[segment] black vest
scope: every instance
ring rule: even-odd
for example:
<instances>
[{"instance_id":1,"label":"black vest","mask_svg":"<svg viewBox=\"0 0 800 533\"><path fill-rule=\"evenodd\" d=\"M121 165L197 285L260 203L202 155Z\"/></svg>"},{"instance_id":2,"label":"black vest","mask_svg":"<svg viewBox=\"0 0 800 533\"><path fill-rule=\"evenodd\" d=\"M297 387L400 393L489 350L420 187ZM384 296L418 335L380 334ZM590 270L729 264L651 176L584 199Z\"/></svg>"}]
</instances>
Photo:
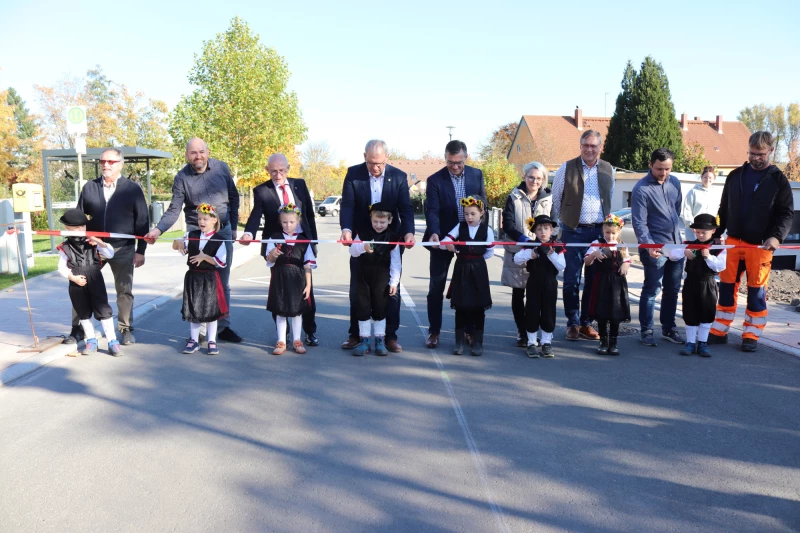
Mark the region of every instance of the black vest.
<instances>
[{"instance_id":1,"label":"black vest","mask_svg":"<svg viewBox=\"0 0 800 533\"><path fill-rule=\"evenodd\" d=\"M698 249L689 250L695 253L695 258L692 260L687 260L686 263L685 270L687 274L687 278L692 277L702 277L715 276L717 273L708 266L701 254L702 250ZM712 241L706 242L701 242L697 240L692 241L687 244L714 244L713 238ZM722 250L709 250L711 255L718 256Z\"/></svg>"},{"instance_id":2,"label":"black vest","mask_svg":"<svg viewBox=\"0 0 800 533\"><path fill-rule=\"evenodd\" d=\"M624 261L622 254L619 249L613 251L607 247L600 248L604 255L605 259L602 261L596 261L592 264L592 268L599 272L603 272L607 271L614 272L618 272ZM602 244L607 244L607 241L603 237L598 238L598 242Z\"/></svg>"},{"instance_id":3,"label":"black vest","mask_svg":"<svg viewBox=\"0 0 800 533\"><path fill-rule=\"evenodd\" d=\"M276 243L275 245L282 253L275 262L275 266L280 266L292 264L303 268L305 256L309 243ZM284 234L283 232L272 234L269 238L275 240L281 240L285 239ZM294 239L305 239L304 235L301 233L294 237Z\"/></svg>"},{"instance_id":4,"label":"black vest","mask_svg":"<svg viewBox=\"0 0 800 533\"><path fill-rule=\"evenodd\" d=\"M484 223L480 224L474 238L470 238L468 222L461 222L459 225L459 241L486 241L488 237L488 225ZM487 245L455 245L461 257L468 256L477 256L482 258L487 249Z\"/></svg>"},{"instance_id":5,"label":"black vest","mask_svg":"<svg viewBox=\"0 0 800 533\"><path fill-rule=\"evenodd\" d=\"M188 239L189 238L187 253L187 264L190 270L201 271L206 271L215 270L216 266L204 261L197 265L194 265L188 260L200 253L200 242L201 230L189 231ZM215 233L208 241L202 251L205 254L214 257L219 249L225 243Z\"/></svg>"},{"instance_id":6,"label":"black vest","mask_svg":"<svg viewBox=\"0 0 800 533\"><path fill-rule=\"evenodd\" d=\"M554 253L560 253L564 251L564 247L546 246L533 247L533 252L537 257L526 262L526 270L531 274L531 278L534 278L536 274L550 276L557 276L559 271L557 267L549 260L547 253L551 248ZM556 242L554 237L548 242ZM540 242L537 237L533 242Z\"/></svg>"},{"instance_id":7,"label":"black vest","mask_svg":"<svg viewBox=\"0 0 800 533\"><path fill-rule=\"evenodd\" d=\"M398 245L374 244L372 253L364 253L359 256L359 261L366 265L379 265L388 268L391 263L391 251ZM380 233L375 232L371 226L358 235L362 241L398 242L398 237L388 229Z\"/></svg>"},{"instance_id":8,"label":"black vest","mask_svg":"<svg viewBox=\"0 0 800 533\"><path fill-rule=\"evenodd\" d=\"M67 257L67 266L71 269L78 267L88 267L95 266L99 268L102 264L102 259L99 255L97 247L89 244L88 240L85 240L79 244L75 244L68 238L57 248L64 252Z\"/></svg>"}]
</instances>

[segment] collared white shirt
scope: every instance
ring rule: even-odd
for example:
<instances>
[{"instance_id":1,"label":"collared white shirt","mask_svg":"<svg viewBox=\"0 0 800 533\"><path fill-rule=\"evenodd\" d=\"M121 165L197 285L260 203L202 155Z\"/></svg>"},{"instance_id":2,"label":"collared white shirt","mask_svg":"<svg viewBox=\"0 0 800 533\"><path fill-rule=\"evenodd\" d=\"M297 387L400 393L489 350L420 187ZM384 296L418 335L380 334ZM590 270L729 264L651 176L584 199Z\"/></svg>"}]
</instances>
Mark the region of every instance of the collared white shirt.
<instances>
[{"instance_id":1,"label":"collared white shirt","mask_svg":"<svg viewBox=\"0 0 800 533\"><path fill-rule=\"evenodd\" d=\"M370 176L371 203L373 204L380 202L382 197L382 192L384 184L385 171L377 178L371 175Z\"/></svg>"},{"instance_id":2,"label":"collared white shirt","mask_svg":"<svg viewBox=\"0 0 800 533\"><path fill-rule=\"evenodd\" d=\"M304 255L304 265L312 269L317 269L316 257L313 251L313 247L309 244ZM268 242L264 255L266 258L275 247L280 245L282 251L286 250L286 246L294 246L294 244ZM294 233L290 235L282 232L282 240L304 240L303 233L300 233ZM267 265L269 269L275 266L275 262L267 260Z\"/></svg>"},{"instance_id":3,"label":"collared white shirt","mask_svg":"<svg viewBox=\"0 0 800 533\"><path fill-rule=\"evenodd\" d=\"M216 263L218 268L225 268L227 259L227 249L224 243L218 249L214 257ZM206 233L201 231L199 241L199 248L202 252L210 239L217 231L211 231ZM188 254L190 232L184 234L184 248Z\"/></svg>"},{"instance_id":4,"label":"collared white shirt","mask_svg":"<svg viewBox=\"0 0 800 533\"><path fill-rule=\"evenodd\" d=\"M461 225L459 224L453 228L441 242L440 249L445 250L445 244L450 242L467 241L473 241L480 226L472 226L468 225L468 232L469 238L465 235L460 235L460 229ZM491 258L494 254L494 244L489 244L483 256L485 260ZM487 242L494 242L495 237L492 227L487 227Z\"/></svg>"},{"instance_id":5,"label":"collared white shirt","mask_svg":"<svg viewBox=\"0 0 800 533\"><path fill-rule=\"evenodd\" d=\"M109 184L104 178L102 182L103 186L103 192L104 198L107 203L115 192L118 180L115 180Z\"/></svg>"},{"instance_id":6,"label":"collared white shirt","mask_svg":"<svg viewBox=\"0 0 800 533\"><path fill-rule=\"evenodd\" d=\"M465 175L463 171L460 177L450 173L450 178L452 183L454 187L459 220L461 222L465 221L463 213L463 207L460 202L461 199L466 197L465 182Z\"/></svg>"},{"instance_id":7,"label":"collared white shirt","mask_svg":"<svg viewBox=\"0 0 800 533\"><path fill-rule=\"evenodd\" d=\"M287 204L284 201L284 186L288 195L289 203L292 203L297 206L291 187L287 179L282 185L275 184L276 190L278 194L279 200L282 206Z\"/></svg>"}]
</instances>

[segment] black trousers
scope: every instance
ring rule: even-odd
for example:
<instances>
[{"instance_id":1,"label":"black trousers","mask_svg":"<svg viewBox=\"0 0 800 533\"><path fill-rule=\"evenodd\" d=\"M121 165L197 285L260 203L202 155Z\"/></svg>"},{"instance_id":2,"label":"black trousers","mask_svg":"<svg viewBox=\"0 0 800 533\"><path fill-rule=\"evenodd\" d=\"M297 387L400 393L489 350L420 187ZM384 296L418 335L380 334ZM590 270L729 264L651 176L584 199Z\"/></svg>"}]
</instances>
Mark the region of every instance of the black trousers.
<instances>
[{"instance_id":1,"label":"black trousers","mask_svg":"<svg viewBox=\"0 0 800 533\"><path fill-rule=\"evenodd\" d=\"M313 278L312 276L310 299L311 297L311 309L302 315L302 325L303 329L307 335L315 334L317 329L315 317L316 308L313 287ZM275 322L276 319L276 314L272 312L272 317Z\"/></svg>"},{"instance_id":2,"label":"black trousers","mask_svg":"<svg viewBox=\"0 0 800 533\"><path fill-rule=\"evenodd\" d=\"M70 280L69 285L69 296L74 309L77 315L80 320L86 320L91 318L93 314L97 320L104 320L112 317L113 313L112 309L108 302L108 298L103 277L99 269L91 267L89 268L77 268L73 269L73 275L82 275L86 277L87 281L86 285L80 286Z\"/></svg>"},{"instance_id":3,"label":"black trousers","mask_svg":"<svg viewBox=\"0 0 800 533\"><path fill-rule=\"evenodd\" d=\"M468 308L464 309L455 309L455 329L460 329L474 331L474 330L483 331L485 322L485 310L481 308Z\"/></svg>"},{"instance_id":4,"label":"black trousers","mask_svg":"<svg viewBox=\"0 0 800 533\"><path fill-rule=\"evenodd\" d=\"M537 278L533 276L529 277L527 288L527 299L525 309L526 332L535 332L540 329L544 332L551 333L555 330L556 314L556 305L558 297L558 286L556 276L541 277Z\"/></svg>"},{"instance_id":5,"label":"black trousers","mask_svg":"<svg viewBox=\"0 0 800 533\"><path fill-rule=\"evenodd\" d=\"M388 267L381 267L376 265L368 266L360 265L360 277L357 281L356 294L356 317L358 321L366 321L371 319L378 321L386 318L389 301L389 290L390 272Z\"/></svg>"},{"instance_id":6,"label":"black trousers","mask_svg":"<svg viewBox=\"0 0 800 533\"><path fill-rule=\"evenodd\" d=\"M361 275L360 261L354 257L350 257L350 287L349 291L350 305L350 321L349 336L356 338L360 337L359 331L357 309L357 302L358 286ZM399 329L401 300L399 286L395 296L388 296L388 304L386 312L386 341L397 340L397 330ZM402 259L403 248L400 248Z\"/></svg>"},{"instance_id":7,"label":"black trousers","mask_svg":"<svg viewBox=\"0 0 800 533\"><path fill-rule=\"evenodd\" d=\"M526 288L512 288L512 302L511 304L513 317L518 330L518 333L524 337L526 332L525 309L525 296Z\"/></svg>"},{"instance_id":8,"label":"black trousers","mask_svg":"<svg viewBox=\"0 0 800 533\"><path fill-rule=\"evenodd\" d=\"M617 337L619 333L619 326L620 322L615 320L598 320L599 333L601 337L609 336L613 337Z\"/></svg>"}]
</instances>

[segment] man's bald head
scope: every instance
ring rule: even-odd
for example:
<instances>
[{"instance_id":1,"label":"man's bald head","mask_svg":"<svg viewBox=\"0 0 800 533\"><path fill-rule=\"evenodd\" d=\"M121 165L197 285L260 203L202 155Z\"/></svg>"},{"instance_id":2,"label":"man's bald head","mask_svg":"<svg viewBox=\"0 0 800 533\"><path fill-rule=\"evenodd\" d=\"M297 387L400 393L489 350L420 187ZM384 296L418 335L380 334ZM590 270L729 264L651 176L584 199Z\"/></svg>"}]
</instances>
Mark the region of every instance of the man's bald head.
<instances>
[{"instance_id":1,"label":"man's bald head","mask_svg":"<svg viewBox=\"0 0 800 533\"><path fill-rule=\"evenodd\" d=\"M207 144L203 139L195 137L189 140L186 146L186 152L185 154L187 162L191 165L196 172L200 173L205 172L208 164L209 151Z\"/></svg>"},{"instance_id":2,"label":"man's bald head","mask_svg":"<svg viewBox=\"0 0 800 533\"><path fill-rule=\"evenodd\" d=\"M270 176L270 179L278 186L282 185L288 176L290 168L288 160L284 154L277 153L271 155L268 160L266 169Z\"/></svg>"}]
</instances>

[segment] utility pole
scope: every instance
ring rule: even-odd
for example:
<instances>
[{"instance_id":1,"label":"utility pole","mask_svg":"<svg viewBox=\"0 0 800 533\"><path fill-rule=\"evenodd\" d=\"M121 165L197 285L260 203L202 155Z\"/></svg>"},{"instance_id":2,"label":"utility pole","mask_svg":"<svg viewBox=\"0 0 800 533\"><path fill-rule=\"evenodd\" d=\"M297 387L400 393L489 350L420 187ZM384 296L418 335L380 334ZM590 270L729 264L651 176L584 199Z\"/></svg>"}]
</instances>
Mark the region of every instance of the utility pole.
<instances>
[{"instance_id":1,"label":"utility pole","mask_svg":"<svg viewBox=\"0 0 800 533\"><path fill-rule=\"evenodd\" d=\"M452 126L448 126L446 127L449 131L449 140L452 141L452 130L456 127Z\"/></svg>"},{"instance_id":2,"label":"utility pole","mask_svg":"<svg viewBox=\"0 0 800 533\"><path fill-rule=\"evenodd\" d=\"M604 101L604 116L607 117L607 96L611 93L606 92L605 94Z\"/></svg>"}]
</instances>

